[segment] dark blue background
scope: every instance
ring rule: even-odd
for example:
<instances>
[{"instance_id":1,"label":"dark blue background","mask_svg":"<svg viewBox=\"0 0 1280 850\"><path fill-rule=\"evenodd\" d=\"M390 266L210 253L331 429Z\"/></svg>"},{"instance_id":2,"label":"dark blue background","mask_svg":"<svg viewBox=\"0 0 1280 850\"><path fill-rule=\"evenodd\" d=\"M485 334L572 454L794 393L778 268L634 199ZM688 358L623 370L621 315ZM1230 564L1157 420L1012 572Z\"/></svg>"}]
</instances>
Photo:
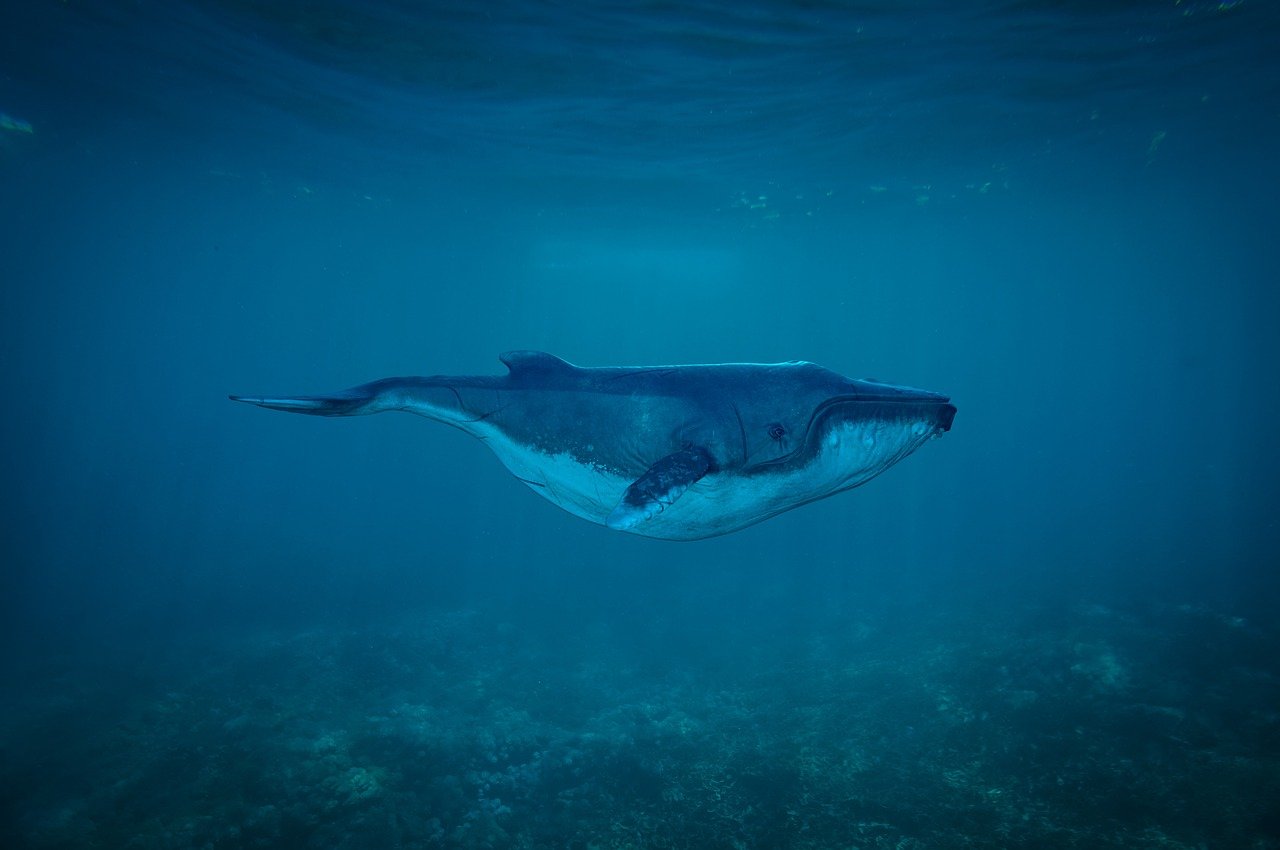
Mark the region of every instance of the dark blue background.
<instances>
[{"instance_id":1,"label":"dark blue background","mask_svg":"<svg viewBox=\"0 0 1280 850\"><path fill-rule=\"evenodd\" d=\"M0 130L0 366L3 376L0 626L7 667L31 676L55 656L72 669L102 653L130 656L218 633L334 626L465 607L520 623L535 636L605 627L624 645L632 627L647 653L732 653L838 630L850 604L949 629L1032 607L1193 605L1268 624L1280 595L1277 579L1277 224L1280 14L1269 3L883 4L582 4L226 3L9 3L0 14L0 110L33 128ZM811 359L837 371L949 392L960 409L952 432L869 485L719 540L672 545L609 532L555 509L508 475L483 446L452 430L405 415L334 421L276 415L227 402L226 393L318 393L389 375L491 373L511 348L539 348L583 365ZM715 644L719 627L748 630L736 647ZM640 638L656 617L671 630Z\"/></svg>"}]
</instances>

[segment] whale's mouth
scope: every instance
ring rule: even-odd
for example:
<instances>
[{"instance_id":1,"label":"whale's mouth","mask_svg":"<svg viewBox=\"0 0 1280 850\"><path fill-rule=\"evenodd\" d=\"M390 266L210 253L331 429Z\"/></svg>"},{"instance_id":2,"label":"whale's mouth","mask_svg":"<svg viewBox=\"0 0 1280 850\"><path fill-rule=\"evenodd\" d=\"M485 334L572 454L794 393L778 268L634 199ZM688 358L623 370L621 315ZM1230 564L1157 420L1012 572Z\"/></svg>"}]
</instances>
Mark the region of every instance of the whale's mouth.
<instances>
[{"instance_id":1,"label":"whale's mouth","mask_svg":"<svg viewBox=\"0 0 1280 850\"><path fill-rule=\"evenodd\" d=\"M949 432L956 413L957 409L954 405L947 403L942 403L938 419L938 429L942 432Z\"/></svg>"},{"instance_id":2,"label":"whale's mouth","mask_svg":"<svg viewBox=\"0 0 1280 850\"><path fill-rule=\"evenodd\" d=\"M818 452L827 429L823 427L824 420L840 411L852 408L856 413L856 418L895 423L901 428L914 430L921 436L937 436L950 430L957 408L950 403L950 397L939 393L873 382L859 381L859 392L826 399L813 410L806 425L803 437L792 450L775 458L755 464L752 468L758 471L781 467Z\"/></svg>"},{"instance_id":3,"label":"whale's mouth","mask_svg":"<svg viewBox=\"0 0 1280 850\"><path fill-rule=\"evenodd\" d=\"M939 432L949 431L957 410L950 402L950 397L944 394L911 388L860 381L859 392L830 398L818 405L811 415L806 429L807 439L816 433L822 420L836 411L853 408L858 418L931 424Z\"/></svg>"},{"instance_id":4,"label":"whale's mouth","mask_svg":"<svg viewBox=\"0 0 1280 850\"><path fill-rule=\"evenodd\" d=\"M816 422L822 410L830 404L842 404L852 402L885 405L886 418L896 415L914 418L918 415L921 420L932 423L938 433L949 431L958 409L950 403L950 397L945 394L909 387L889 384L869 379L855 381L857 393L831 399L818 407L810 421L811 425ZM901 405L905 408L894 408L889 405Z\"/></svg>"}]
</instances>

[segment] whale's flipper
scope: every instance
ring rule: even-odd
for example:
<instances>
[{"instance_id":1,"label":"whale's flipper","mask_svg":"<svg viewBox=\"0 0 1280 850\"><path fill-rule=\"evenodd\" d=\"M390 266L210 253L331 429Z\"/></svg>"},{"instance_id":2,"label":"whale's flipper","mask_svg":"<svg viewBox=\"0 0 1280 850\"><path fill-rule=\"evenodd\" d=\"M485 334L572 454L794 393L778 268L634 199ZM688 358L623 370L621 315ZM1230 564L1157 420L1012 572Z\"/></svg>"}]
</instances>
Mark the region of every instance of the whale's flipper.
<instances>
[{"instance_id":1,"label":"whale's flipper","mask_svg":"<svg viewBox=\"0 0 1280 850\"><path fill-rule=\"evenodd\" d=\"M693 445L658 460L639 478L628 487L621 500L605 520L608 527L617 530L626 530L659 514L676 501L687 489L710 471L713 465L712 457L705 448Z\"/></svg>"}]
</instances>

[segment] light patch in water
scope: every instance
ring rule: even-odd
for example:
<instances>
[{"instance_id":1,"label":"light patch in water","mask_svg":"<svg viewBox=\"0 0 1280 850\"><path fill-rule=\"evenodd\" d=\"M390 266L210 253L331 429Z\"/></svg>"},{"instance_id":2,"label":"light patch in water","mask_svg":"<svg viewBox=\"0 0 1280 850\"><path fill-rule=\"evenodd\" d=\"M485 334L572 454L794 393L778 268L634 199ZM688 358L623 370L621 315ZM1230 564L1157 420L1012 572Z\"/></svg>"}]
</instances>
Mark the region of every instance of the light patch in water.
<instances>
[{"instance_id":1,"label":"light patch in water","mask_svg":"<svg viewBox=\"0 0 1280 850\"><path fill-rule=\"evenodd\" d=\"M586 237L579 241L549 242L533 247L532 264L537 270L576 291L581 285L592 286L605 281L612 287L637 288L647 292L673 290L727 293L740 283L746 271L739 251L711 246L677 244L683 237L655 233L652 239L640 242L609 236L596 240Z\"/></svg>"}]
</instances>

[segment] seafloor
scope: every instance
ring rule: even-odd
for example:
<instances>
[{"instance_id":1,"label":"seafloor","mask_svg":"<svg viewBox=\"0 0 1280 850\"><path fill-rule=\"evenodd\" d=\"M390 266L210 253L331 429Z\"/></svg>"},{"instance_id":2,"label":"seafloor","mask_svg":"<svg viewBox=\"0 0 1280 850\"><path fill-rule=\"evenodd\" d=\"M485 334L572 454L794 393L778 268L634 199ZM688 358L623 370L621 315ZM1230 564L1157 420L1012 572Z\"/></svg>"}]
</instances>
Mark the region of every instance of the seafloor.
<instances>
[{"instance_id":1,"label":"seafloor","mask_svg":"<svg viewBox=\"0 0 1280 850\"><path fill-rule=\"evenodd\" d=\"M995 624L866 614L797 639L713 630L675 634L659 622L645 630L520 624L460 610L387 625L266 634L171 647L144 658L134 650L96 665L44 663L37 681L9 690L0 727L0 845L9 848L583 848L1280 848L1280 685L1274 635L1250 622L1190 606L1132 613L1096 608L1029 612Z\"/></svg>"}]
</instances>

